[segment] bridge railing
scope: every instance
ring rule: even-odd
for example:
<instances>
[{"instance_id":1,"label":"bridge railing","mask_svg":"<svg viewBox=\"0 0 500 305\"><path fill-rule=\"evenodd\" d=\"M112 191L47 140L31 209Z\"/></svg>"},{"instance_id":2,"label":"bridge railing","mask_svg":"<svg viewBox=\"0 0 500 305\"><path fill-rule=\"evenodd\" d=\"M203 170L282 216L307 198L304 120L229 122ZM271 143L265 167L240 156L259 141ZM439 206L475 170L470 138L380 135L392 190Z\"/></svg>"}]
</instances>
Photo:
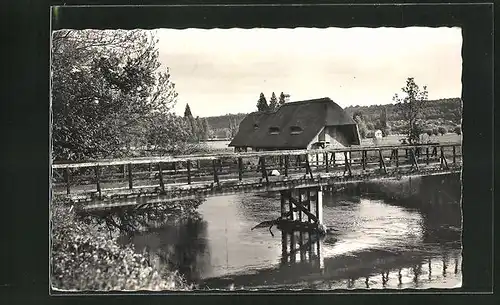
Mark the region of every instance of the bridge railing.
<instances>
[{"instance_id":1,"label":"bridge railing","mask_svg":"<svg viewBox=\"0 0 500 305\"><path fill-rule=\"evenodd\" d=\"M158 187L164 191L166 185L188 185L203 182L210 182L218 185L224 180L242 181L249 178L260 178L267 181L274 171L278 171L280 176L309 175L320 173L337 173L350 176L354 170L366 171L371 170L388 171L395 168L410 166L416 168L438 163L442 168L461 164L462 151L460 143L431 143L418 145L376 146L361 146L345 148L336 148L309 150L291 150L210 154L197 155L142 158L65 163L53 163L53 189L59 193L66 193L95 191L100 194L104 189L132 189L145 186L150 187Z\"/></svg>"}]
</instances>

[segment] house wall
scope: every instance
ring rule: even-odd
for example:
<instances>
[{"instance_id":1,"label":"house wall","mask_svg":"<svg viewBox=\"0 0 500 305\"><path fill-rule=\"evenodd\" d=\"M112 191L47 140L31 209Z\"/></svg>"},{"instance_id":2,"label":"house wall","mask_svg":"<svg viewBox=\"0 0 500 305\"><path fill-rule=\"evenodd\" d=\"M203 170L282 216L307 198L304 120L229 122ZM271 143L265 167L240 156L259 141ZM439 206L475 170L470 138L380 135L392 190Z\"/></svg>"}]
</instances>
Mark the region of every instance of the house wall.
<instances>
[{"instance_id":1,"label":"house wall","mask_svg":"<svg viewBox=\"0 0 500 305\"><path fill-rule=\"evenodd\" d=\"M319 142L329 142L329 145L324 148L342 148L347 146L342 143L347 143L347 141L343 134L334 126L325 126L311 141L308 145L306 149L314 149L313 144ZM321 154L316 155L309 155L309 162L314 163L318 161L321 163L324 163L324 156L325 155ZM335 159L337 164L344 164L345 158L343 154L336 154ZM348 161L351 158L350 153L348 155Z\"/></svg>"}]
</instances>

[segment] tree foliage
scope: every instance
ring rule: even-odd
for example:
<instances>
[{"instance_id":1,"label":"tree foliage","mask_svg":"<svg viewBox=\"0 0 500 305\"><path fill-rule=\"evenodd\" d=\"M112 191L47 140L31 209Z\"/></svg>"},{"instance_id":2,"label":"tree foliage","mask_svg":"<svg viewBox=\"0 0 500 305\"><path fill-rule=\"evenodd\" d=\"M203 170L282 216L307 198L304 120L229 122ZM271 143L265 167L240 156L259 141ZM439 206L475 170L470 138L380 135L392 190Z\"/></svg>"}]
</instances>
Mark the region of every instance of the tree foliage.
<instances>
[{"instance_id":1,"label":"tree foliage","mask_svg":"<svg viewBox=\"0 0 500 305\"><path fill-rule=\"evenodd\" d=\"M284 93L282 91L281 94L280 94L278 103L279 107L280 107L285 104L286 100L286 97Z\"/></svg>"},{"instance_id":2,"label":"tree foliage","mask_svg":"<svg viewBox=\"0 0 500 305\"><path fill-rule=\"evenodd\" d=\"M76 160L102 158L120 156L127 153L123 148L130 148L132 141L143 142L145 137L138 138L149 116L159 113L168 113L176 101L177 95L174 84L171 80L169 70L159 71L160 64L158 60L157 40L151 32L140 30L129 31L117 30L61 30L53 33L52 48L52 73L51 82L53 159L58 160Z\"/></svg>"},{"instance_id":3,"label":"tree foliage","mask_svg":"<svg viewBox=\"0 0 500 305\"><path fill-rule=\"evenodd\" d=\"M367 132L368 130L366 124L364 120L363 115L361 112L355 112L353 115L353 119L356 123L357 124L359 133L361 138L366 138Z\"/></svg>"},{"instance_id":4,"label":"tree foliage","mask_svg":"<svg viewBox=\"0 0 500 305\"><path fill-rule=\"evenodd\" d=\"M266 111L270 110L270 108L265 97L263 93L261 93L257 103L257 107L258 111Z\"/></svg>"},{"instance_id":5,"label":"tree foliage","mask_svg":"<svg viewBox=\"0 0 500 305\"><path fill-rule=\"evenodd\" d=\"M413 143L418 141L420 133L417 134L417 129L421 127L416 125L417 118L420 116L423 104L427 100L428 96L427 86L423 86L422 89L416 84L414 78L411 77L407 79L405 87L401 88L403 94L401 97L397 94L394 95L393 100L395 103L395 109L401 116L405 122L405 132L410 143Z\"/></svg>"},{"instance_id":6,"label":"tree foliage","mask_svg":"<svg viewBox=\"0 0 500 305\"><path fill-rule=\"evenodd\" d=\"M192 117L191 109L190 108L189 104L186 104L184 115L184 117L189 118L187 117Z\"/></svg>"},{"instance_id":7,"label":"tree foliage","mask_svg":"<svg viewBox=\"0 0 500 305\"><path fill-rule=\"evenodd\" d=\"M273 91L269 102L269 110L273 111L278 109L279 107L278 100L274 92Z\"/></svg>"},{"instance_id":8,"label":"tree foliage","mask_svg":"<svg viewBox=\"0 0 500 305\"><path fill-rule=\"evenodd\" d=\"M146 256L135 251L131 246L120 246L110 235L106 226L87 222L77 216L74 209L63 203L53 203L51 211L52 232L51 237L51 286L58 289L87 291L106 290L185 290L190 288L182 277L176 272L172 272L165 268L151 267Z\"/></svg>"}]
</instances>

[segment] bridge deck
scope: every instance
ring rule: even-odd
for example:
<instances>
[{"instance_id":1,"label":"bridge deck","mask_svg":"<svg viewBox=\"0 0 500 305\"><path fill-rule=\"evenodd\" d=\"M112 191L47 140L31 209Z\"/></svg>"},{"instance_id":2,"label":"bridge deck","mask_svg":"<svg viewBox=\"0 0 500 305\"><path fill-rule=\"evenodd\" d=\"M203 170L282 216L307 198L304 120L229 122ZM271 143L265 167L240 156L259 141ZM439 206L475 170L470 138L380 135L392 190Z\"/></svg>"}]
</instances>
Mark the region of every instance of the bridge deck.
<instances>
[{"instance_id":1,"label":"bridge deck","mask_svg":"<svg viewBox=\"0 0 500 305\"><path fill-rule=\"evenodd\" d=\"M278 191L288 189L349 183L377 179L394 179L403 176L414 176L443 174L461 171L461 144L457 143L442 144L369 147L299 151L279 151L200 155L158 158L145 158L122 160L107 160L78 163L54 164L53 194L58 197L64 196L76 202L85 203L86 208L139 205L143 204L242 192ZM274 169L279 172L279 176L269 176Z\"/></svg>"}]
</instances>

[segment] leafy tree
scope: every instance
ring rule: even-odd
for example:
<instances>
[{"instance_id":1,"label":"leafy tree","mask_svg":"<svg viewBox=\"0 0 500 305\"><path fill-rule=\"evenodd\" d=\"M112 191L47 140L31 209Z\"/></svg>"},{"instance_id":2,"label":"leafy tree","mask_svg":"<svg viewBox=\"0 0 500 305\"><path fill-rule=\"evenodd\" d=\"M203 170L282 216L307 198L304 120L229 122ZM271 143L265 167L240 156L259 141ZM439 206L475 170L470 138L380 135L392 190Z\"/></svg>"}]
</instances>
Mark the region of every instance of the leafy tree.
<instances>
[{"instance_id":1,"label":"leafy tree","mask_svg":"<svg viewBox=\"0 0 500 305\"><path fill-rule=\"evenodd\" d=\"M418 141L420 133L417 134L416 120L420 116L424 102L428 97L427 87L424 85L421 91L419 87L415 82L413 77L409 77L406 82L406 86L402 88L403 96L401 97L397 94L394 95L393 100L395 103L395 109L402 117L406 124L405 132L406 132L410 144L414 142Z\"/></svg>"},{"instance_id":2,"label":"leafy tree","mask_svg":"<svg viewBox=\"0 0 500 305\"><path fill-rule=\"evenodd\" d=\"M285 104L286 100L286 97L284 93L282 91L281 94L280 94L278 103L279 107L280 107Z\"/></svg>"},{"instance_id":3,"label":"leafy tree","mask_svg":"<svg viewBox=\"0 0 500 305\"><path fill-rule=\"evenodd\" d=\"M265 97L263 93L261 93L259 99L257 103L257 107L258 111L268 111L270 108Z\"/></svg>"},{"instance_id":4,"label":"leafy tree","mask_svg":"<svg viewBox=\"0 0 500 305\"><path fill-rule=\"evenodd\" d=\"M432 129L433 135L439 135L439 132L438 128L434 128Z\"/></svg>"},{"instance_id":5,"label":"leafy tree","mask_svg":"<svg viewBox=\"0 0 500 305\"><path fill-rule=\"evenodd\" d=\"M356 123L358 127L359 133L361 138L366 138L366 133L367 135L368 130L365 123L363 118L363 114L361 112L357 112L353 114L353 119Z\"/></svg>"},{"instance_id":6,"label":"leafy tree","mask_svg":"<svg viewBox=\"0 0 500 305\"><path fill-rule=\"evenodd\" d=\"M149 266L147 255L136 253L131 245L123 246L116 242L117 233L113 238L105 223L90 222L78 215L67 204L60 202L53 202L51 209L51 284L53 288L69 290L146 290L186 290L191 289L177 272L170 271L163 267Z\"/></svg>"},{"instance_id":7,"label":"leafy tree","mask_svg":"<svg viewBox=\"0 0 500 305\"><path fill-rule=\"evenodd\" d=\"M425 130L425 132L428 136L432 136L433 134L433 133L432 129L429 129Z\"/></svg>"},{"instance_id":8,"label":"leafy tree","mask_svg":"<svg viewBox=\"0 0 500 305\"><path fill-rule=\"evenodd\" d=\"M445 127L441 126L438 128L438 132L442 135L446 134L447 133L447 129Z\"/></svg>"},{"instance_id":9,"label":"leafy tree","mask_svg":"<svg viewBox=\"0 0 500 305\"><path fill-rule=\"evenodd\" d=\"M239 127L237 123L234 119L230 119L229 128L229 133L228 131L229 138L233 138L237 134Z\"/></svg>"},{"instance_id":10,"label":"leafy tree","mask_svg":"<svg viewBox=\"0 0 500 305\"><path fill-rule=\"evenodd\" d=\"M192 138L190 131L189 123L183 118L172 114L159 114L152 116L148 119L147 134L147 143L151 151L156 155L178 154L185 150L187 144Z\"/></svg>"},{"instance_id":11,"label":"leafy tree","mask_svg":"<svg viewBox=\"0 0 500 305\"><path fill-rule=\"evenodd\" d=\"M272 92L272 95L269 102L269 109L272 110L277 110L279 107L277 98L274 92Z\"/></svg>"},{"instance_id":12,"label":"leafy tree","mask_svg":"<svg viewBox=\"0 0 500 305\"><path fill-rule=\"evenodd\" d=\"M208 122L206 118L203 118L202 123L201 129L202 131L202 139L206 141L209 137L210 132L210 128L208 124Z\"/></svg>"},{"instance_id":13,"label":"leafy tree","mask_svg":"<svg viewBox=\"0 0 500 305\"><path fill-rule=\"evenodd\" d=\"M192 114L189 104L186 104L184 115L184 117L188 118L193 116L192 115Z\"/></svg>"},{"instance_id":14,"label":"leafy tree","mask_svg":"<svg viewBox=\"0 0 500 305\"><path fill-rule=\"evenodd\" d=\"M113 157L127 155L132 142L139 144L145 142L143 128L148 117L157 113L168 113L176 101L177 95L174 85L170 78L169 70L159 71L160 64L158 60L157 40L151 32L140 30L127 31L117 30L61 30L53 33L51 79L52 115L52 136L53 158L57 160L76 160Z\"/></svg>"}]
</instances>

